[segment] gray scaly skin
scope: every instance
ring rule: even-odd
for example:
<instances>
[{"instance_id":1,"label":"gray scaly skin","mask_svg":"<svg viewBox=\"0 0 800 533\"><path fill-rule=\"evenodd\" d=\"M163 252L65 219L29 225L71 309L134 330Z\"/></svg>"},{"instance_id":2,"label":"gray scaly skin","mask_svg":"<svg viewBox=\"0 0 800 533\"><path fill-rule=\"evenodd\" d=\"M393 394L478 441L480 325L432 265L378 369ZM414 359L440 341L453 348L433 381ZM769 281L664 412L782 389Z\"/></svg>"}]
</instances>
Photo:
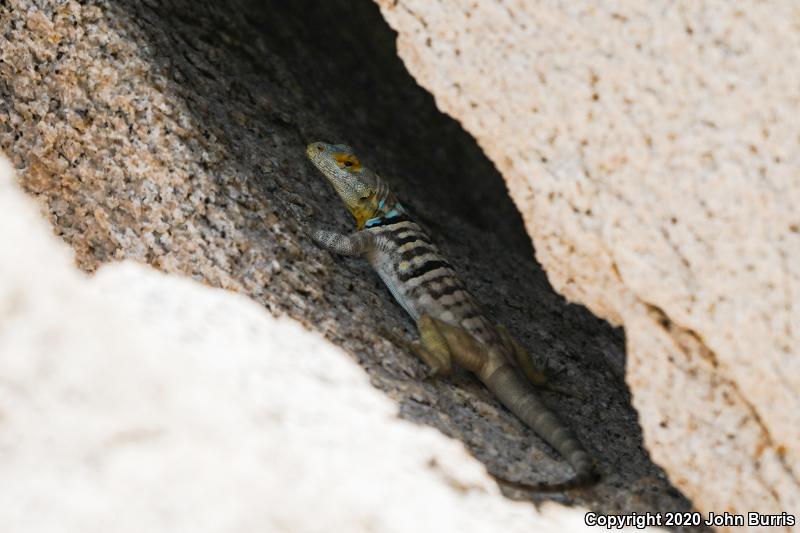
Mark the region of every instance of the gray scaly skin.
<instances>
[{"instance_id":1,"label":"gray scaly skin","mask_svg":"<svg viewBox=\"0 0 800 533\"><path fill-rule=\"evenodd\" d=\"M536 486L514 483L523 487L542 490L587 484L596 478L592 460L571 430L566 427L541 402L531 384L544 385L544 376L535 369L527 353L502 327L491 324L448 262L420 227L410 219L405 209L376 173L362 165L349 146L315 142L307 146L307 156L334 187L356 220L357 231L349 235L318 229L311 235L319 245L339 255L366 257L396 299L416 323L421 341L409 345L410 349L430 366L435 376L449 375L454 361L476 375L498 398L505 406L569 461L576 474L565 484Z\"/></svg>"}]
</instances>

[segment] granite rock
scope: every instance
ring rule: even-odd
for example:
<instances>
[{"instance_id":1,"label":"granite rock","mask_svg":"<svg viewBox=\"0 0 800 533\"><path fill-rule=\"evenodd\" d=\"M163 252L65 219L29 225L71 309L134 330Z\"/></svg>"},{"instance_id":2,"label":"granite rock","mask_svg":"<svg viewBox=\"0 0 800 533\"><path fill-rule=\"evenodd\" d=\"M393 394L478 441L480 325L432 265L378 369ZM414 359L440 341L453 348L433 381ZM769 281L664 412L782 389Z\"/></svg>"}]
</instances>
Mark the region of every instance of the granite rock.
<instances>
[{"instance_id":1,"label":"granite rock","mask_svg":"<svg viewBox=\"0 0 800 533\"><path fill-rule=\"evenodd\" d=\"M557 482L572 475L567 464L496 402L484 387L464 373L436 382L423 381L425 366L378 335L378 325L413 335L413 326L364 261L334 257L314 246L304 233L311 221L344 231L353 225L335 194L304 158L304 144L317 140L349 142L395 188L402 201L430 231L492 318L510 328L540 366L550 365L560 384L593 401L544 393L543 400L574 430L597 459L604 478L597 486L560 493L525 493L507 490L506 495L534 502L557 501L607 513L690 510L691 506L649 459L624 380L623 334L581 307L569 304L552 289L534 259L529 237L500 175L458 123L436 111L432 97L416 85L396 55L395 38L371 1L298 2L151 0L87 1L12 0L0 7L0 145L18 172L20 184L35 200L56 234L73 249L79 269L91 273L124 259L244 295L276 315L292 317L344 349L368 373L371 383L397 403L401 417L458 439L490 471L521 482Z\"/></svg>"},{"instance_id":2,"label":"granite rock","mask_svg":"<svg viewBox=\"0 0 800 533\"><path fill-rule=\"evenodd\" d=\"M800 509L800 306L800 182L796 179L800 167L797 72L800 67L797 7L791 3L735 2L616 3L578 2L427 2L423 0L377 0L385 18L398 33L398 51L414 78L435 96L438 107L462 122L502 173L535 244L536 254L556 290L627 331L627 377L651 455L701 510L775 513Z\"/></svg>"},{"instance_id":3,"label":"granite rock","mask_svg":"<svg viewBox=\"0 0 800 533\"><path fill-rule=\"evenodd\" d=\"M18 253L0 256L0 423L1 522L5 531L46 532L166 531L189 532L454 531L581 531L583 511L550 504L541 510L499 497L499 489L461 443L445 437L439 432L396 418L397 405L372 387L365 373L342 350L288 318L277 319L246 297L126 261L104 266L92 278L74 268L72 251L54 238L33 205L12 182L10 164L0 156L0 246Z\"/></svg>"}]
</instances>

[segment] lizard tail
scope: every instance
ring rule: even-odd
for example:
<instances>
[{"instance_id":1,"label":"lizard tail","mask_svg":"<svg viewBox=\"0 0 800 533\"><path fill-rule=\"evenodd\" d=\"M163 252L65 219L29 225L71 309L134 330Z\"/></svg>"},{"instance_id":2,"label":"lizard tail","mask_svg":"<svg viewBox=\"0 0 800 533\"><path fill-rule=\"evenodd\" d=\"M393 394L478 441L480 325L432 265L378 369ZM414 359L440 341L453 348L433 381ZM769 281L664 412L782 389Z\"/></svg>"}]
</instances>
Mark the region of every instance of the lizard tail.
<instances>
[{"instance_id":1,"label":"lizard tail","mask_svg":"<svg viewBox=\"0 0 800 533\"><path fill-rule=\"evenodd\" d=\"M556 490L590 484L597 479L594 463L573 432L561 423L553 413L546 407L528 382L523 380L511 366L503 365L490 375L485 382L487 386L505 406L566 459L575 471L575 476L564 483L555 484L551 486L533 486L540 490Z\"/></svg>"}]
</instances>

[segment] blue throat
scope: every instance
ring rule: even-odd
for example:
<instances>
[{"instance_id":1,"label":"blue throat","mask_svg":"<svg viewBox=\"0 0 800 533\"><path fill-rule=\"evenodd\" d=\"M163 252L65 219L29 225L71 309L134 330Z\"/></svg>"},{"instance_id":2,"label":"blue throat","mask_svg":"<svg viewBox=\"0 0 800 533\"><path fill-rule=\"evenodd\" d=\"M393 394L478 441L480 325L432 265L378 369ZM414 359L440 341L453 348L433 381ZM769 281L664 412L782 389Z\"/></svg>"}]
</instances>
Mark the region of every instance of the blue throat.
<instances>
[{"instance_id":1,"label":"blue throat","mask_svg":"<svg viewBox=\"0 0 800 533\"><path fill-rule=\"evenodd\" d=\"M365 222L364 227L368 228L378 226L397 218L398 218L405 214L406 212L402 205L397 201L392 208L388 211L370 219ZM378 206L378 210L383 210L385 202L385 199L379 202Z\"/></svg>"}]
</instances>

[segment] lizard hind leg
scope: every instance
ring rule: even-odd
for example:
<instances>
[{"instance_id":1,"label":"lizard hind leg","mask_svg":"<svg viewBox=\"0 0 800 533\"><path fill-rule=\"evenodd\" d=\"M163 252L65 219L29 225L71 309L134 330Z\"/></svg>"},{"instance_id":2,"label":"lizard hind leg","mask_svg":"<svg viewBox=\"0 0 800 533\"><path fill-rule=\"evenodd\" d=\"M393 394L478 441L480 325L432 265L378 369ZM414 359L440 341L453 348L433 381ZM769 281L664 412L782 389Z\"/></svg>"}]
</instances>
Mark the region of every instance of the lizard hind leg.
<instances>
[{"instance_id":1,"label":"lizard hind leg","mask_svg":"<svg viewBox=\"0 0 800 533\"><path fill-rule=\"evenodd\" d=\"M429 347L418 341L411 342L394 332L382 327L378 327L379 331L382 336L400 348L415 355L430 367L432 371L429 378L448 376L452 370L452 364L449 357L449 351L442 350L438 342L433 342Z\"/></svg>"},{"instance_id":2,"label":"lizard hind leg","mask_svg":"<svg viewBox=\"0 0 800 533\"><path fill-rule=\"evenodd\" d=\"M508 331L503 325L497 325L497 330L508 350L513 354L516 365L533 385L540 387L545 386L547 382L546 374L536 369L529 355L524 348Z\"/></svg>"},{"instance_id":3,"label":"lizard hind leg","mask_svg":"<svg viewBox=\"0 0 800 533\"><path fill-rule=\"evenodd\" d=\"M586 399L580 393L560 387L551 383L547 376L552 377L552 373L544 372L537 369L534 365L529 355L522 345L510 334L506 328L501 325L497 325L496 328L508 350L513 354L514 359L511 364L515 363L517 367L534 386L557 393L581 399ZM548 364L545 368L549 368Z\"/></svg>"},{"instance_id":4,"label":"lizard hind leg","mask_svg":"<svg viewBox=\"0 0 800 533\"><path fill-rule=\"evenodd\" d=\"M450 346L438 326L435 320L428 315L422 315L418 320L416 324L420 335L420 342L411 345L411 350L431 368L433 377L440 377L452 374L452 358Z\"/></svg>"},{"instance_id":5,"label":"lizard hind leg","mask_svg":"<svg viewBox=\"0 0 800 533\"><path fill-rule=\"evenodd\" d=\"M478 341L469 333L461 328L431 317L422 317L419 321L426 320L425 329L435 329L447 343L451 357L460 366L474 373L478 373L488 360L488 350L486 346Z\"/></svg>"},{"instance_id":6,"label":"lizard hind leg","mask_svg":"<svg viewBox=\"0 0 800 533\"><path fill-rule=\"evenodd\" d=\"M433 318L429 315L423 314L416 323L420 338L420 342L409 342L392 334L387 331L383 331L383 335L405 349L413 353L430 367L432 371L432 377L443 377L451 374L454 359L462 366L469 370L476 371L484 359L483 351L473 337L461 329Z\"/></svg>"}]
</instances>

